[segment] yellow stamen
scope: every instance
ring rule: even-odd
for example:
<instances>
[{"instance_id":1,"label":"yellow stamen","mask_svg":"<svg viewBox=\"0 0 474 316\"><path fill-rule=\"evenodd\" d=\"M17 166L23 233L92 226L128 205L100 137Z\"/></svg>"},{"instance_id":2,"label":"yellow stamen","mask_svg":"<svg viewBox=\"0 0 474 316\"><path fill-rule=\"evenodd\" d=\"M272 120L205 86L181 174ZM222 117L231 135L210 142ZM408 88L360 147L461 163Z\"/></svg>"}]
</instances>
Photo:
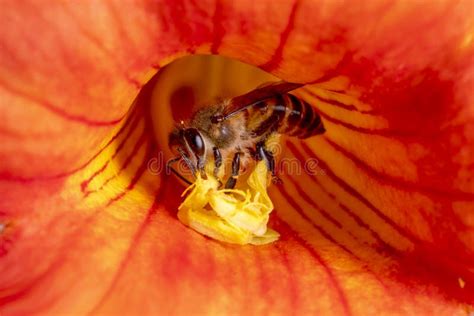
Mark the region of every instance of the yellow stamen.
<instances>
[{"instance_id":1,"label":"yellow stamen","mask_svg":"<svg viewBox=\"0 0 474 316\"><path fill-rule=\"evenodd\" d=\"M179 208L178 217L181 222L202 234L220 241L238 244L252 244L257 245L270 243L278 239L279 233L267 228L270 213L273 209L273 205L267 193L268 181L268 174L265 162L259 161L247 180L248 187L245 191L237 189L218 189L219 185L218 180L209 175L204 179L199 175L194 183L184 191L183 195L188 195Z\"/></svg>"}]
</instances>

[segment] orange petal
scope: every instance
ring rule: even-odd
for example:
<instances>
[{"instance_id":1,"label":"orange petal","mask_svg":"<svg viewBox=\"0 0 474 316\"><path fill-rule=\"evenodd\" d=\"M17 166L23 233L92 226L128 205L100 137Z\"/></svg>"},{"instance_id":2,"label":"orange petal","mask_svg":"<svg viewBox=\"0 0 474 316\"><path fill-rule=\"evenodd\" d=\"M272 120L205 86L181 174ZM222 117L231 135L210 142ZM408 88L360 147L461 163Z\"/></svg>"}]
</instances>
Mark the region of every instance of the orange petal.
<instances>
[{"instance_id":1,"label":"orange petal","mask_svg":"<svg viewBox=\"0 0 474 316\"><path fill-rule=\"evenodd\" d=\"M121 3L43 3L5 2L0 13L1 22L0 79L0 158L0 313L8 315L55 314L298 314L357 315L402 314L465 315L474 302L473 157L472 65L472 5L471 1L426 3L369 1L357 6L332 1L259 3L253 1L223 2ZM286 176L283 188L274 188L272 197L278 213L272 226L282 234L278 243L260 247L227 245L212 241L184 227L175 217L179 196L176 180L154 176L148 171L155 146L147 109L153 84L142 87L161 66L188 52L221 54L255 64L286 80L314 83L297 92L320 111L327 129L325 136L303 143L288 141L282 157L300 159L307 171ZM132 110L133 101L141 87L141 94Z\"/></svg>"}]
</instances>

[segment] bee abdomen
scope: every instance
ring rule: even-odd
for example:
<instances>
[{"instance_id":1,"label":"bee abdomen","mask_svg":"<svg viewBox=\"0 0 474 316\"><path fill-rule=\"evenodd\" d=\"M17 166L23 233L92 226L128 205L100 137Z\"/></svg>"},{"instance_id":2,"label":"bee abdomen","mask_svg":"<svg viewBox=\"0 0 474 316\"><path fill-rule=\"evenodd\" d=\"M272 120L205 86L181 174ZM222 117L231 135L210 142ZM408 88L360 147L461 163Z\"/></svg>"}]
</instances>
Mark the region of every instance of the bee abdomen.
<instances>
[{"instance_id":1,"label":"bee abdomen","mask_svg":"<svg viewBox=\"0 0 474 316\"><path fill-rule=\"evenodd\" d=\"M255 136L261 136L269 133L278 130L282 123L287 113L287 108L285 104L284 98L281 94L272 98L259 102L256 107L260 113L267 113L266 118L259 122L258 126L252 131Z\"/></svg>"},{"instance_id":2,"label":"bee abdomen","mask_svg":"<svg viewBox=\"0 0 474 316\"><path fill-rule=\"evenodd\" d=\"M295 136L299 138L307 138L315 135L324 133L325 129L319 115L310 104L290 94L285 94L283 96L287 110L287 114L281 123L277 131L282 134L285 134L291 136Z\"/></svg>"},{"instance_id":3,"label":"bee abdomen","mask_svg":"<svg viewBox=\"0 0 474 316\"><path fill-rule=\"evenodd\" d=\"M312 106L306 102L290 94L282 94L259 102L249 114L254 118L249 120L251 126L253 122L257 123L250 129L254 136L263 136L275 131L278 133L301 138L307 138L311 136L324 133L325 130L320 118Z\"/></svg>"}]
</instances>

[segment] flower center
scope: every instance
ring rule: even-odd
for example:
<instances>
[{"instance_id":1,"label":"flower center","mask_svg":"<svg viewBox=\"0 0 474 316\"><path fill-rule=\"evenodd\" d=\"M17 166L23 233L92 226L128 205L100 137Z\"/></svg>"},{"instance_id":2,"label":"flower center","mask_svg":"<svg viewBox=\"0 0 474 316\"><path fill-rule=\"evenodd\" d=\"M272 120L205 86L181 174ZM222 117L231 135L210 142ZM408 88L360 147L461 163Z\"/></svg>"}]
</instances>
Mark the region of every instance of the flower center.
<instances>
[{"instance_id":1,"label":"flower center","mask_svg":"<svg viewBox=\"0 0 474 316\"><path fill-rule=\"evenodd\" d=\"M179 207L178 217L184 224L209 237L227 242L241 244L261 244L271 242L277 239L279 234L267 228L270 213L273 209L273 205L267 193L269 182L268 161L256 158L255 150L258 139L250 135L244 139L243 134L248 134L248 117L241 113L228 118L223 122L213 124L211 117L228 106L228 100L253 90L265 83L279 81L278 79L255 67L222 57L212 56L190 56L176 61L167 66L159 73L153 95L151 113L158 145L163 149L167 164L166 172L170 175L174 174L190 187L182 194L187 196ZM265 137L265 150L271 151L266 143L269 139L273 139L272 143L278 143L274 137Z\"/></svg>"}]
</instances>

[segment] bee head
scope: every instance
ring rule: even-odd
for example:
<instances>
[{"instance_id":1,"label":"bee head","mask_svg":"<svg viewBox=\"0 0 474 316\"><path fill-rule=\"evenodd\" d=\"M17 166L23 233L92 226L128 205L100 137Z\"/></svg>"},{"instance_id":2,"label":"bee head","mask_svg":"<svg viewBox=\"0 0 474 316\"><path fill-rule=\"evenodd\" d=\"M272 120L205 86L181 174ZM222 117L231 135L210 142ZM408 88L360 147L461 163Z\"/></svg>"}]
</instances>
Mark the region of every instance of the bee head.
<instances>
[{"instance_id":1,"label":"bee head","mask_svg":"<svg viewBox=\"0 0 474 316\"><path fill-rule=\"evenodd\" d=\"M199 130L195 128L183 128L176 128L169 136L169 145L171 150L176 154L180 155L184 158L188 158L192 163L194 167L200 170L204 167L205 159L205 155L206 151L204 138Z\"/></svg>"}]
</instances>

